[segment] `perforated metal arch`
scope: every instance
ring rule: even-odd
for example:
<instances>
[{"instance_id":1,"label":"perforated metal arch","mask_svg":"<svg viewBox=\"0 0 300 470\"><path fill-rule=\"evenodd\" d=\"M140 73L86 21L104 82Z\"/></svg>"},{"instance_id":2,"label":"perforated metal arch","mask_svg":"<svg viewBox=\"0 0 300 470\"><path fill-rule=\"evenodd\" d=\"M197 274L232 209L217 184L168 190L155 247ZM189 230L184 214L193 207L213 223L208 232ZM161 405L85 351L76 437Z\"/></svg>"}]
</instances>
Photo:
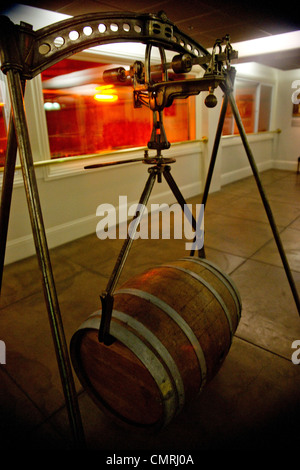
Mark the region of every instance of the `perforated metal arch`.
<instances>
[{"instance_id":1,"label":"perforated metal arch","mask_svg":"<svg viewBox=\"0 0 300 470\"><path fill-rule=\"evenodd\" d=\"M31 33L31 43L25 59L27 75L33 77L55 63L69 56L91 47L108 43L125 42L135 42L148 43L181 53L188 53L194 57L204 56L208 54L207 50L188 36L183 33L163 15L123 13L107 13L82 15L59 22Z\"/></svg>"}]
</instances>

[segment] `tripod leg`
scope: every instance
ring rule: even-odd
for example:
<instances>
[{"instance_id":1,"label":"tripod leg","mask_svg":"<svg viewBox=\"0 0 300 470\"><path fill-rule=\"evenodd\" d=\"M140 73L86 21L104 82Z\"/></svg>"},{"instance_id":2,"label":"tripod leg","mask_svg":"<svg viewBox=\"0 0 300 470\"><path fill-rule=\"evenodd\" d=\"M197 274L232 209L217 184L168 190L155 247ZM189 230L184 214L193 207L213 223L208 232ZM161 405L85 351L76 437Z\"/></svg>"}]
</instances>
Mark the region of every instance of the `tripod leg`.
<instances>
[{"instance_id":1,"label":"tripod leg","mask_svg":"<svg viewBox=\"0 0 300 470\"><path fill-rule=\"evenodd\" d=\"M177 185L170 172L170 166L166 166L163 173L166 180L168 184L185 215L188 215L188 217L191 222L193 230L197 233L197 223L195 219L192 214L189 210L186 204L186 202L182 194ZM201 248L197 251L199 252L199 256L201 256L200 253L201 253L203 248ZM199 228L201 225L201 220L199 220ZM196 242L197 238L195 235L194 242ZM200 218L202 214L200 211Z\"/></svg>"},{"instance_id":2,"label":"tripod leg","mask_svg":"<svg viewBox=\"0 0 300 470\"><path fill-rule=\"evenodd\" d=\"M222 133L225 118L228 105L228 97L225 92L224 96L218 124L213 148L209 167L207 175L204 189L202 199L202 204L206 204L209 192L211 182L215 165L218 150Z\"/></svg>"},{"instance_id":3,"label":"tripod leg","mask_svg":"<svg viewBox=\"0 0 300 470\"><path fill-rule=\"evenodd\" d=\"M1 293L3 274L4 265L8 228L9 220L14 178L17 150L17 143L12 114L11 116L8 131L8 135L6 157L4 169L1 197L0 216L0 291Z\"/></svg>"},{"instance_id":4,"label":"tripod leg","mask_svg":"<svg viewBox=\"0 0 300 470\"><path fill-rule=\"evenodd\" d=\"M300 316L300 302L297 290L286 256L280 237L271 209L259 176L259 174L252 152L248 143L245 131L241 119L235 100L231 91L227 89L227 92L230 104L241 138L250 164L258 188L274 237L289 283L299 314Z\"/></svg>"},{"instance_id":5,"label":"tripod leg","mask_svg":"<svg viewBox=\"0 0 300 470\"><path fill-rule=\"evenodd\" d=\"M32 228L36 251L42 275L45 299L47 306L52 335L64 393L71 428L76 447L84 448L84 438L81 420L68 352L58 302L50 260L37 185L34 169L31 149L23 101L23 96L21 82L19 73L11 69L7 71L7 79L12 105L14 124L20 156L25 189Z\"/></svg>"},{"instance_id":6,"label":"tripod leg","mask_svg":"<svg viewBox=\"0 0 300 470\"><path fill-rule=\"evenodd\" d=\"M208 170L204 189L202 199L202 203L204 206L204 211L206 205L213 174L218 151L221 137L225 118L228 105L228 97L226 93L224 95L222 106L220 113L219 120L216 133L210 162ZM200 257L205 258L204 247L203 248L201 254L199 254ZM190 254L193 257L194 251L193 249Z\"/></svg>"},{"instance_id":7,"label":"tripod leg","mask_svg":"<svg viewBox=\"0 0 300 470\"><path fill-rule=\"evenodd\" d=\"M154 185L156 177L156 173L155 168L148 169L150 173L139 201L138 207L131 223L131 229L122 247L112 273L108 282L105 292L101 295L102 309L102 314L98 337L100 342L103 342L107 345L111 344L112 340L109 334L109 329L113 305L113 292L116 286L133 242L136 231L144 212L144 209L148 201Z\"/></svg>"}]
</instances>

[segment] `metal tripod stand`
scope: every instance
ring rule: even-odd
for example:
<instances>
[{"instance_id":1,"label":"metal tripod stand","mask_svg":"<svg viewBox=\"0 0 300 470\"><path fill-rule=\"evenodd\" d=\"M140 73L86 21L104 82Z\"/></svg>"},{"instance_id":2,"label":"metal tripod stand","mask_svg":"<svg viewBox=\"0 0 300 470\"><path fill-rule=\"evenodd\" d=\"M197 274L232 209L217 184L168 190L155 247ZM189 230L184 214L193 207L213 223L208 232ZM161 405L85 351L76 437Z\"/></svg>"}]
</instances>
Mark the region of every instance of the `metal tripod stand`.
<instances>
[{"instance_id":1,"label":"metal tripod stand","mask_svg":"<svg viewBox=\"0 0 300 470\"><path fill-rule=\"evenodd\" d=\"M132 226L122 247L107 285L105 292L101 294L102 310L101 321L99 331L99 341L107 345L114 343L114 339L109 333L113 304L113 292L116 286L130 249L138 226L143 216L144 211L152 191L156 179L160 183L163 175L182 210L191 222L193 230L197 233L196 221L192 214L187 207L186 202L181 192L171 174L171 166L167 165L164 158L158 158L155 164L148 169L149 175L138 204L138 207L132 221ZM143 162L148 163L146 157ZM171 159L166 159L170 163ZM199 248L199 257L201 252Z\"/></svg>"}]
</instances>

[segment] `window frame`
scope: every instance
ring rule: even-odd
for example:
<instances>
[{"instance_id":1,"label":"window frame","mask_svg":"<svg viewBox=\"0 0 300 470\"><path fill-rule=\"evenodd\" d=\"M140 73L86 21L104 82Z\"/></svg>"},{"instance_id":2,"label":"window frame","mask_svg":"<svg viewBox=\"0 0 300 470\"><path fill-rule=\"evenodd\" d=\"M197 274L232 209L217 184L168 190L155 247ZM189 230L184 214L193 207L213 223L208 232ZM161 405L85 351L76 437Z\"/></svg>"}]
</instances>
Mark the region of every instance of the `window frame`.
<instances>
[{"instance_id":1,"label":"window frame","mask_svg":"<svg viewBox=\"0 0 300 470\"><path fill-rule=\"evenodd\" d=\"M254 117L254 126L253 132L246 132L247 135L251 135L261 133L270 132L272 111L273 106L274 90L274 84L267 82L255 80L245 77L241 77L237 76L234 86L233 95L236 100L237 86L240 83L244 83L245 85L254 86L256 87L255 94ZM268 130L264 131L258 131L259 121L259 114L260 104L261 90L262 86L266 86L271 88L270 109L268 123ZM234 133L235 121L233 116L231 116L231 125L230 123L231 132L227 134L222 134L222 137L231 137L238 136L238 133Z\"/></svg>"},{"instance_id":2,"label":"window frame","mask_svg":"<svg viewBox=\"0 0 300 470\"><path fill-rule=\"evenodd\" d=\"M28 99L30 103L30 109L28 113L29 131L33 149L33 157L35 165L43 167L44 177L45 181L85 172L83 165L83 161L89 161L94 164L111 161L113 155L114 160L122 161L131 158L141 158L141 152L146 147L138 147L111 151L113 150L104 151L101 155L95 154L74 156L51 159L46 116L44 108L43 93L41 73L33 79L27 82L29 86L27 87ZM145 45L133 43L134 51L130 53L129 43L120 43L94 47L70 57L79 60L87 61L104 62L114 64L117 62L125 66L132 65L135 60L145 61ZM161 63L159 51L153 48L151 59L152 64ZM196 123L197 109L197 99L195 105L195 117L196 135L195 140L187 141L183 144L192 144L197 142L197 127ZM166 57L169 62L174 55L174 51L166 51ZM181 143L172 143L172 147Z\"/></svg>"}]
</instances>

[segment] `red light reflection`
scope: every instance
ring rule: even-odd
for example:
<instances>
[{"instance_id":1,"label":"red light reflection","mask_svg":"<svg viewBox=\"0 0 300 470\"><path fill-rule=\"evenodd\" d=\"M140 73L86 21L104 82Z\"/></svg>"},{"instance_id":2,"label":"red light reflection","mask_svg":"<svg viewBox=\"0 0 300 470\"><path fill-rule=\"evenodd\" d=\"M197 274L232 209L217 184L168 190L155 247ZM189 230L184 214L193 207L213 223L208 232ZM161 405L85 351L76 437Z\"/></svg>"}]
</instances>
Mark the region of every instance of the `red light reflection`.
<instances>
[{"instance_id":1,"label":"red light reflection","mask_svg":"<svg viewBox=\"0 0 300 470\"><path fill-rule=\"evenodd\" d=\"M93 62L65 59L42 73L44 103L48 103L45 107L51 158L58 158L79 155L95 154L113 150L141 147L146 146L151 137L152 125L152 113L147 107L133 108L133 87L101 83L103 71L112 66ZM171 143L195 139L195 105L194 96L186 100L179 100L165 110L165 118L164 123L168 139Z\"/></svg>"}]
</instances>

